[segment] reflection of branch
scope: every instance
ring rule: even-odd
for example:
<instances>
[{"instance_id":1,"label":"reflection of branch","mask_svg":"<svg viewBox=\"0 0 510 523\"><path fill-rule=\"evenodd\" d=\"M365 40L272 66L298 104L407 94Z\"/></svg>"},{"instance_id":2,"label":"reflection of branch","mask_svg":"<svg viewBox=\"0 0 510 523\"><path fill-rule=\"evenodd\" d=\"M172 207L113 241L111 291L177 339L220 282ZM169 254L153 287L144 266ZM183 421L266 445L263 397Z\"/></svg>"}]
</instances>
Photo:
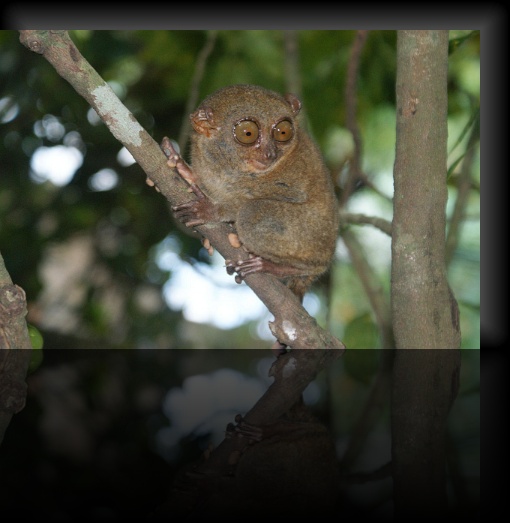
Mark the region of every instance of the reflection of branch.
<instances>
[{"instance_id":1,"label":"reflection of branch","mask_svg":"<svg viewBox=\"0 0 510 523\"><path fill-rule=\"evenodd\" d=\"M449 266L459 241L460 231L462 223L465 219L465 212L472 186L472 180L471 171L475 150L475 146L479 138L479 117L475 122L466 147L466 152L463 159L461 172L457 184L457 196L449 225L446 241L446 251L445 255L446 265Z\"/></svg>"},{"instance_id":2,"label":"reflection of branch","mask_svg":"<svg viewBox=\"0 0 510 523\"><path fill-rule=\"evenodd\" d=\"M360 166L362 150L362 143L356 117L357 102L356 87L361 53L367 38L368 30L360 30L356 32L356 37L352 47L347 69L347 77L345 89L345 98L346 126L352 134L354 145L354 152L351 160L348 178L341 196L340 203L343 206L353 191L358 180L363 177Z\"/></svg>"},{"instance_id":3,"label":"reflection of branch","mask_svg":"<svg viewBox=\"0 0 510 523\"><path fill-rule=\"evenodd\" d=\"M187 141L190 128L190 122L188 116L194 109L197 105L199 94L199 88L204 74L207 61L215 46L218 31L212 30L207 32L207 38L203 47L196 58L195 68L191 83L190 90L184 113L185 117L183 120L179 134L178 141L181 156L184 156L184 151Z\"/></svg>"},{"instance_id":4,"label":"reflection of branch","mask_svg":"<svg viewBox=\"0 0 510 523\"><path fill-rule=\"evenodd\" d=\"M349 444L340 461L340 467L343 474L348 473L357 458L361 452L368 436L373 428L380 419L383 409L389 405L390 396L391 368L393 354L393 350L382 350L378 371L374 379L368 398L358 419L349 434ZM375 479L376 475L370 478L367 475L366 480Z\"/></svg>"}]
</instances>

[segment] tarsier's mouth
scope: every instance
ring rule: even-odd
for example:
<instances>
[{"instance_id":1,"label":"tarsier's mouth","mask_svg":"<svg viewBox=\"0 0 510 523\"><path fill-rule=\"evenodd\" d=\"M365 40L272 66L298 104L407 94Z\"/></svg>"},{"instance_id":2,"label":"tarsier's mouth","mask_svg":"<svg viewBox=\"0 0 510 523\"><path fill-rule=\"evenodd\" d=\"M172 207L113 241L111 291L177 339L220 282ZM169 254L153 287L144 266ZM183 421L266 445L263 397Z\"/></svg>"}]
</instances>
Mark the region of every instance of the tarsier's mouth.
<instances>
[{"instance_id":1,"label":"tarsier's mouth","mask_svg":"<svg viewBox=\"0 0 510 523\"><path fill-rule=\"evenodd\" d=\"M251 159L246 162L249 167L255 171L260 172L264 171L268 169L274 164L275 160L273 159L268 159L264 161L263 161L256 159Z\"/></svg>"}]
</instances>

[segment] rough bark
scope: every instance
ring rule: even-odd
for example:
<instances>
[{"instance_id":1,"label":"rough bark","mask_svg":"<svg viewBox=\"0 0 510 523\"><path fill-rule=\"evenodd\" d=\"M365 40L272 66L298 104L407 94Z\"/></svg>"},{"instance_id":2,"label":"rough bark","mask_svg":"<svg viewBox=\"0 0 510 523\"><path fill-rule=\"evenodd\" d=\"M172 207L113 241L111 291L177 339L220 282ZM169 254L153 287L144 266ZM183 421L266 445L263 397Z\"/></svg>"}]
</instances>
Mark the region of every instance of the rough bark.
<instances>
[{"instance_id":1,"label":"rough bark","mask_svg":"<svg viewBox=\"0 0 510 523\"><path fill-rule=\"evenodd\" d=\"M445 241L447 186L447 99L448 31L399 31L397 51L397 137L394 173L394 212L392 234L392 309L396 343L398 348L455 348L460 346L460 333L458 319L458 308L447 281L445 258Z\"/></svg>"},{"instance_id":2,"label":"rough bark","mask_svg":"<svg viewBox=\"0 0 510 523\"><path fill-rule=\"evenodd\" d=\"M392 448L395 512L397 518L425 518L445 516L447 509L445 431L449 411L457 393L460 365L460 337L458 308L446 278L445 248L447 148L447 99L448 31L399 31L397 43L397 138L394 177L394 214L392 232L392 311L396 350L393 368L391 402ZM454 349L450 350L413 350L409 349Z\"/></svg>"}]
</instances>

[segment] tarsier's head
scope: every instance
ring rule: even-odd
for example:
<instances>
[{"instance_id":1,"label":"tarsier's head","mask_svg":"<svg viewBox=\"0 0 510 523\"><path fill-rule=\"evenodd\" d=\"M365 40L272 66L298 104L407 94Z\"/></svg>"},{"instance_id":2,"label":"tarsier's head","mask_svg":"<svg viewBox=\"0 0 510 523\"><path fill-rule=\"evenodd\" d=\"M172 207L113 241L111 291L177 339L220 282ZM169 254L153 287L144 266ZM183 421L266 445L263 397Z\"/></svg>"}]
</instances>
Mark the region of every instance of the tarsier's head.
<instances>
[{"instance_id":1,"label":"tarsier's head","mask_svg":"<svg viewBox=\"0 0 510 523\"><path fill-rule=\"evenodd\" d=\"M210 160L219 162L233 167L242 172L255 174L264 172L271 168L297 145L299 126L296 117L300 110L301 103L296 96L290 94L283 96L261 87L249 85L234 85L219 90L207 97L195 112L190 115L191 122L196 133L193 139L200 149L200 153L206 155Z\"/></svg>"}]
</instances>

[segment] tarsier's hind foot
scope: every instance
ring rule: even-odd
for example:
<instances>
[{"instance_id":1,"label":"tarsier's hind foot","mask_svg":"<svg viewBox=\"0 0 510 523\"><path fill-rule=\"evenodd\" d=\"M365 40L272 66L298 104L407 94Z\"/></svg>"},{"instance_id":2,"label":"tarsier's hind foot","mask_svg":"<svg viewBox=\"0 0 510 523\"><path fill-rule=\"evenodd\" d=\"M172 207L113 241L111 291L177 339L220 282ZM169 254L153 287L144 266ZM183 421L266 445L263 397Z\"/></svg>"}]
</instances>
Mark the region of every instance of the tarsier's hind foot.
<instances>
[{"instance_id":1,"label":"tarsier's hind foot","mask_svg":"<svg viewBox=\"0 0 510 523\"><path fill-rule=\"evenodd\" d=\"M228 273L232 275L236 273L235 281L240 284L249 274L257 273L261 272L271 274L284 281L289 288L299 299L302 302L305 293L315 279L315 276L306 275L302 275L302 269L294 267L288 265L278 264L258 256L252 255L246 260L226 260L226 269Z\"/></svg>"}]
</instances>

